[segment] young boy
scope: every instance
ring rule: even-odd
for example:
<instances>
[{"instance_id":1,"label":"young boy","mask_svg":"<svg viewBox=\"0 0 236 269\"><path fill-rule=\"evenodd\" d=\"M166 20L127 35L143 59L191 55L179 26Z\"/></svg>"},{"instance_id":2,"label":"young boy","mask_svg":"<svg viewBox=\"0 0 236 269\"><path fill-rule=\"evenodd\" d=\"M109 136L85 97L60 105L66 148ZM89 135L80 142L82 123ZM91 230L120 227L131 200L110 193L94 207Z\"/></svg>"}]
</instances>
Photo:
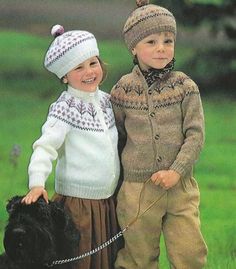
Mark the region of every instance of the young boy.
<instances>
[{"instance_id":1,"label":"young boy","mask_svg":"<svg viewBox=\"0 0 236 269\"><path fill-rule=\"evenodd\" d=\"M143 210L164 193L164 195L159 202L134 223L124 235L125 245L118 255L115 269L156 269L160 253L159 245L161 232L164 236L170 268L181 269L202 269L206 262L207 248L200 231L199 208L199 190L193 175L193 166L198 157L204 142L204 119L202 105L197 85L185 73L172 71L174 67L174 52L176 37L176 22L173 14L166 9L156 5L148 4L148 1L137 1L138 7L129 17L125 24L123 32L125 41L128 48L133 55L135 65L131 73L123 76L113 88L111 95L118 130L124 179L117 198L118 202L117 209L119 223L122 228L134 217L139 203L139 194L144 182L151 177L150 182L145 185L145 190L141 200L141 206Z\"/></svg>"}]
</instances>

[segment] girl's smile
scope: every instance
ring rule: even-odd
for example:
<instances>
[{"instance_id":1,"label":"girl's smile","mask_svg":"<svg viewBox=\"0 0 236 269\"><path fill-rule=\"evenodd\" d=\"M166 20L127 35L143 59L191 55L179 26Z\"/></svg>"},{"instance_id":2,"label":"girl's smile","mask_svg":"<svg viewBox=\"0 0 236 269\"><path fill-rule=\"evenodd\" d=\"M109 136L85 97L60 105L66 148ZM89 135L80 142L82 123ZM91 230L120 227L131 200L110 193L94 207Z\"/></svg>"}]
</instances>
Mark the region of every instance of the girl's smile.
<instances>
[{"instance_id":1,"label":"girl's smile","mask_svg":"<svg viewBox=\"0 0 236 269\"><path fill-rule=\"evenodd\" d=\"M103 74L102 68L99 61L97 57L96 56L91 58L90 58L79 65L75 68L69 72L67 74L64 78L64 81L74 88L77 89L84 91L91 92L95 91L102 80Z\"/></svg>"}]
</instances>

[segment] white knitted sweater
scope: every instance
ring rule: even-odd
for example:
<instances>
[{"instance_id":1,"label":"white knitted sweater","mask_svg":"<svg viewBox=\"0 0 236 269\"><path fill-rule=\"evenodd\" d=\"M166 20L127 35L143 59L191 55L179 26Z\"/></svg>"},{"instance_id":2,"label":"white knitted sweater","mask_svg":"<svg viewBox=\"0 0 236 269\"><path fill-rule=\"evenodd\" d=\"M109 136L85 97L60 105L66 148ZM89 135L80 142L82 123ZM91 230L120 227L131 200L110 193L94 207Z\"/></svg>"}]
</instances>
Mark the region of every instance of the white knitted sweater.
<instances>
[{"instance_id":1,"label":"white knitted sweater","mask_svg":"<svg viewBox=\"0 0 236 269\"><path fill-rule=\"evenodd\" d=\"M109 197L114 193L117 183L119 175L119 161L117 149L117 132L109 94L103 92L98 89L92 93L84 92L68 87L68 90L63 92L56 102L50 106L48 117L42 128L42 135L33 145L33 152L28 169L29 175L29 188L36 186L44 186L47 178L52 170L52 161L57 159L55 178L55 191L60 194L64 195L89 199L105 199Z\"/></svg>"}]
</instances>

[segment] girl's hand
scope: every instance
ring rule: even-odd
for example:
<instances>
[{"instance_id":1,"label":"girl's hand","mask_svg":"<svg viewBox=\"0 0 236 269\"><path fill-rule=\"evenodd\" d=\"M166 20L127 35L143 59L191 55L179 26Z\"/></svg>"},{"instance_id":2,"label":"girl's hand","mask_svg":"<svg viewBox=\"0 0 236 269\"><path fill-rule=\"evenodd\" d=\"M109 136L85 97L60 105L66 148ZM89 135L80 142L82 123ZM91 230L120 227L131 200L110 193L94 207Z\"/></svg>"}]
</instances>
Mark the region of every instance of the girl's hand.
<instances>
[{"instance_id":1,"label":"girl's hand","mask_svg":"<svg viewBox=\"0 0 236 269\"><path fill-rule=\"evenodd\" d=\"M48 203L48 196L47 192L44 188L44 187L39 186L37 187L33 187L22 200L21 202L26 204L30 204L36 202L41 195L42 195L46 202Z\"/></svg>"},{"instance_id":2,"label":"girl's hand","mask_svg":"<svg viewBox=\"0 0 236 269\"><path fill-rule=\"evenodd\" d=\"M155 185L159 185L166 190L167 190L176 185L180 179L180 174L173 170L160 170L152 175L151 179L152 181Z\"/></svg>"}]
</instances>

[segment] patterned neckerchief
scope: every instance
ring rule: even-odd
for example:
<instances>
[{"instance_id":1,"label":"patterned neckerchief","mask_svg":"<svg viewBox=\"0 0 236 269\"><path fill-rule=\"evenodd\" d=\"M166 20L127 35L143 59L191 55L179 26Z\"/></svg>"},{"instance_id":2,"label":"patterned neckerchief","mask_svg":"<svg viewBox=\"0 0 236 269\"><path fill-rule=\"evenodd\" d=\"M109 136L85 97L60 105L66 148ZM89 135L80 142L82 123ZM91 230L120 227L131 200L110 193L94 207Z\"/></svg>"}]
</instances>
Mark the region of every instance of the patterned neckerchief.
<instances>
[{"instance_id":1,"label":"patterned neckerchief","mask_svg":"<svg viewBox=\"0 0 236 269\"><path fill-rule=\"evenodd\" d=\"M172 60L172 61L167 64L163 69L159 69L151 68L147 70L143 70L140 68L149 88L157 79L159 79L163 78L163 76L173 70L175 61L174 57Z\"/></svg>"}]
</instances>

